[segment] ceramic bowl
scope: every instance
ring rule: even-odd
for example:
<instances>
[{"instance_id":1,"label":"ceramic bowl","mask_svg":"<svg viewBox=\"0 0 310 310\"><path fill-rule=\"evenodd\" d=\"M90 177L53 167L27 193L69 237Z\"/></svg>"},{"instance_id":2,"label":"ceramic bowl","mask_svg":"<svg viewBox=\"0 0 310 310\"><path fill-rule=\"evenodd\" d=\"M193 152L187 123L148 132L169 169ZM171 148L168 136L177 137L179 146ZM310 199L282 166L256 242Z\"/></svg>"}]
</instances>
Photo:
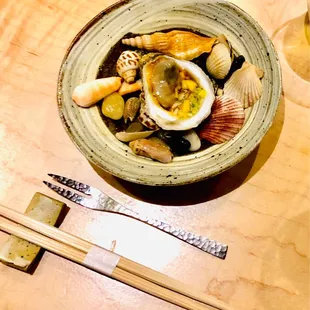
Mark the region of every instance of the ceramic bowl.
<instances>
[{"instance_id":1,"label":"ceramic bowl","mask_svg":"<svg viewBox=\"0 0 310 310\"><path fill-rule=\"evenodd\" d=\"M235 165L247 156L258 145L272 123L279 102L281 91L281 77L279 61L271 41L257 22L237 6L225 1L207 2L203 0L194 1L188 0L157 0L155 5L150 5L150 2L141 0L126 0L117 3L100 13L87 24L75 37L66 54L60 70L58 85L58 103L61 118L67 132L75 144L88 160L100 168L115 176L132 182L149 185L178 185L196 182L216 175ZM130 32L140 34L153 32L173 28L188 28L209 36L217 36L222 33L229 39L236 53L244 55L247 61L263 69L265 73L263 80L263 94L259 101L251 108L246 110L246 122L235 138L226 143L212 146L202 151L185 156L175 157L171 164L163 164L133 154L129 147L116 139L106 126L100 114L99 105L88 109L79 108L71 99L72 91L77 85L96 78L100 65L112 46L126 34Z\"/></svg>"}]
</instances>

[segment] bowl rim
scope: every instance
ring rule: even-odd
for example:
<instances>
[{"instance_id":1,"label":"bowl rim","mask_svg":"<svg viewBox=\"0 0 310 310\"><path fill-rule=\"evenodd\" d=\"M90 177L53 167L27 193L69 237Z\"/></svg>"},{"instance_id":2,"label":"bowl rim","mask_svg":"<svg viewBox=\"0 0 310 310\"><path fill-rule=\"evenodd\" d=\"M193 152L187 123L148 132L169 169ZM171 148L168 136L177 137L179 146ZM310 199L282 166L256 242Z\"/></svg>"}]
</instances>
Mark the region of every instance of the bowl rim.
<instances>
[{"instance_id":1,"label":"bowl rim","mask_svg":"<svg viewBox=\"0 0 310 310\"><path fill-rule=\"evenodd\" d=\"M232 165L227 165L218 170L208 175L202 175L187 181L179 181L172 183L155 184L144 180L144 181L135 178L125 177L118 173L101 164L99 167L112 175L133 183L154 186L179 186L194 183L208 179L228 170L239 163L251 154L255 148L259 145L270 128L273 124L275 116L278 110L283 87L282 72L278 54L275 48L274 44L260 24L248 13L235 4L225 0L214 1L210 0L205 3L223 3L241 11L259 31L264 40L265 40L269 43L272 50L276 57L275 62L279 80L279 84L280 86L275 94L276 96L276 107L271 115L272 117L269 123L261 132L261 137L251 146L247 152L239 155ZM75 45L86 32L104 16L112 12L122 6L136 0L119 0L101 11L82 27L72 40L66 51L60 66L57 83L57 92L56 96L58 108L58 112L64 128L71 140L83 156L93 165L98 166L98 163L88 154L83 151L83 146L76 141L72 133L62 110L63 101L62 98L62 81L67 59L71 51Z\"/></svg>"}]
</instances>

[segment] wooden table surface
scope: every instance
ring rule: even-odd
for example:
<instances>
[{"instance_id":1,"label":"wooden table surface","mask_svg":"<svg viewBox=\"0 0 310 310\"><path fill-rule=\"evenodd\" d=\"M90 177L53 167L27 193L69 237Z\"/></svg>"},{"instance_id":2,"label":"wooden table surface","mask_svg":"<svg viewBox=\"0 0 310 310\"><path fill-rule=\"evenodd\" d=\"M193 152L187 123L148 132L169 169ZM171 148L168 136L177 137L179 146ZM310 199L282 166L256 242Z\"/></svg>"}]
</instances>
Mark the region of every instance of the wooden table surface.
<instances>
[{"instance_id":1,"label":"wooden table surface","mask_svg":"<svg viewBox=\"0 0 310 310\"><path fill-rule=\"evenodd\" d=\"M114 1L108 0L24 0L20 1L0 0L0 69L0 203L23 212L36 190L59 199L42 182L49 173L57 173L80 180L97 187L115 197L120 194L121 199L154 216L186 229L228 243L229 251L226 260L217 259L146 225L124 217L85 210L69 203L71 209L60 228L108 248L114 243L116 252L184 282L228 303L236 309L309 309L309 252L310 154L310 80L308 47L302 39L304 33L301 26L307 9L306 1L274 0L233 1L257 20L274 42L282 64L284 91L273 125L260 144L245 160L230 170L208 181L180 188L151 188L130 184L94 169L77 150L67 135L59 119L55 96L58 71L64 54L71 40L84 24ZM137 310L178 309L177 307L67 261L50 253L45 253L35 273L31 276L0 264L0 310L85 309L133 309ZM0 243L8 236L0 232ZM298 56L295 51L301 51L303 58ZM296 43L302 47L294 50Z\"/></svg>"}]
</instances>

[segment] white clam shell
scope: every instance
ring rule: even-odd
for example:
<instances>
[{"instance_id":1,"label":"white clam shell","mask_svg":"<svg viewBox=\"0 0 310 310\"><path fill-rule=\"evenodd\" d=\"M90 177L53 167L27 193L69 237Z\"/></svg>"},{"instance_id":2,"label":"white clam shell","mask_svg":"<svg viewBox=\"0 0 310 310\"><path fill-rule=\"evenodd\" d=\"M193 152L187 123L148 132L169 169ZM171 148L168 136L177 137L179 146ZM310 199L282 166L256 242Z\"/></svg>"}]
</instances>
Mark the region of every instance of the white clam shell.
<instances>
[{"instance_id":1,"label":"white clam shell","mask_svg":"<svg viewBox=\"0 0 310 310\"><path fill-rule=\"evenodd\" d=\"M199 137L195 131L194 130L190 130L188 133L183 136L183 138L190 142L191 147L190 145L189 151L196 151L200 149L201 147L201 141Z\"/></svg>"},{"instance_id":2,"label":"white clam shell","mask_svg":"<svg viewBox=\"0 0 310 310\"><path fill-rule=\"evenodd\" d=\"M249 63L245 62L242 67L234 72L230 78L225 84L224 89L224 95L238 99L242 103L244 108L247 108L253 106L257 100L261 97L263 89L260 79L263 75L263 71L255 66Z\"/></svg>"},{"instance_id":3,"label":"white clam shell","mask_svg":"<svg viewBox=\"0 0 310 310\"><path fill-rule=\"evenodd\" d=\"M214 78L219 79L224 79L227 75L230 69L232 62L229 48L224 44L222 43L218 43L213 47L212 51L207 59L206 64L207 69L208 71Z\"/></svg>"}]
</instances>

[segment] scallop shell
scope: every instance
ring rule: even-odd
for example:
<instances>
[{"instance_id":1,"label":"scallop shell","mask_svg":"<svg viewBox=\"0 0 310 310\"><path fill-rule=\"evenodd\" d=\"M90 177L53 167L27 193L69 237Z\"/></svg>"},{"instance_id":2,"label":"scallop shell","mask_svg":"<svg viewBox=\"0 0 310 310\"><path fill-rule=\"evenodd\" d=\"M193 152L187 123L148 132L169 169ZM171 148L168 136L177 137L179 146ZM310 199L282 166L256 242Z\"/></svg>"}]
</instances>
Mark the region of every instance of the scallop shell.
<instances>
[{"instance_id":1,"label":"scallop shell","mask_svg":"<svg viewBox=\"0 0 310 310\"><path fill-rule=\"evenodd\" d=\"M137 114L140 108L140 99L136 97L131 97L133 98L129 98L126 102L125 105L123 119L124 117L124 122L127 123L127 120L133 121L133 120Z\"/></svg>"},{"instance_id":2,"label":"scallop shell","mask_svg":"<svg viewBox=\"0 0 310 310\"><path fill-rule=\"evenodd\" d=\"M254 105L261 96L263 89L260 79L263 75L263 70L249 63L245 62L240 69L236 70L225 84L224 89L224 94L230 97L236 98L242 103L244 108L247 108Z\"/></svg>"},{"instance_id":3,"label":"scallop shell","mask_svg":"<svg viewBox=\"0 0 310 310\"><path fill-rule=\"evenodd\" d=\"M165 163L169 163L173 160L173 155L169 149L161 144L151 140L143 139L138 139L140 140L136 140L129 143L130 148L132 149L135 154L145 157L151 158L160 162Z\"/></svg>"},{"instance_id":4,"label":"scallop shell","mask_svg":"<svg viewBox=\"0 0 310 310\"><path fill-rule=\"evenodd\" d=\"M134 83L130 84L126 82L123 82L121 86L118 91L119 94L123 96L124 95L138 91L142 89L142 82L143 81L139 80Z\"/></svg>"},{"instance_id":5,"label":"scallop shell","mask_svg":"<svg viewBox=\"0 0 310 310\"><path fill-rule=\"evenodd\" d=\"M117 73L123 78L124 78L125 82L129 83L133 83L135 79L137 72L138 67L139 69L139 61L140 57L139 54L133 51L124 51L120 56L117 61L116 66Z\"/></svg>"},{"instance_id":6,"label":"scallop shell","mask_svg":"<svg viewBox=\"0 0 310 310\"><path fill-rule=\"evenodd\" d=\"M122 40L123 44L144 49L151 51L157 51L174 57L183 60L191 60L199 56L204 53L209 53L211 50L213 45L217 40L217 38L212 38L200 36L191 32L185 31L174 30L167 33L156 32L150 35L144 35Z\"/></svg>"},{"instance_id":7,"label":"scallop shell","mask_svg":"<svg viewBox=\"0 0 310 310\"><path fill-rule=\"evenodd\" d=\"M231 54L229 48L223 43L218 43L213 47L212 51L207 59L206 64L207 69L208 71L214 78L219 79L224 79L227 75L229 72L232 63Z\"/></svg>"},{"instance_id":8,"label":"scallop shell","mask_svg":"<svg viewBox=\"0 0 310 310\"><path fill-rule=\"evenodd\" d=\"M139 132L119 132L115 135L117 139L123 142L130 142L135 140L142 139L149 137L150 135L154 133L154 131L143 131Z\"/></svg>"},{"instance_id":9,"label":"scallop shell","mask_svg":"<svg viewBox=\"0 0 310 310\"><path fill-rule=\"evenodd\" d=\"M143 95L141 95L140 98L141 99L140 114L138 118L139 121L146 127L152 130L156 130L159 128L153 119L151 119L147 113L145 106L145 100Z\"/></svg>"},{"instance_id":10,"label":"scallop shell","mask_svg":"<svg viewBox=\"0 0 310 310\"><path fill-rule=\"evenodd\" d=\"M210 118L206 121L202 127L202 129L199 133L200 138L202 138L214 144L219 144L230 140L239 132L243 125L245 117L245 115L242 103L236 99L223 95L225 96L217 96L213 104Z\"/></svg>"},{"instance_id":11,"label":"scallop shell","mask_svg":"<svg viewBox=\"0 0 310 310\"><path fill-rule=\"evenodd\" d=\"M120 88L121 84L121 77L110 77L106 78L98 79L84 83L76 87L73 92L72 97L73 101L77 104L82 107L89 107L97 102L102 99L116 91Z\"/></svg>"}]
</instances>

